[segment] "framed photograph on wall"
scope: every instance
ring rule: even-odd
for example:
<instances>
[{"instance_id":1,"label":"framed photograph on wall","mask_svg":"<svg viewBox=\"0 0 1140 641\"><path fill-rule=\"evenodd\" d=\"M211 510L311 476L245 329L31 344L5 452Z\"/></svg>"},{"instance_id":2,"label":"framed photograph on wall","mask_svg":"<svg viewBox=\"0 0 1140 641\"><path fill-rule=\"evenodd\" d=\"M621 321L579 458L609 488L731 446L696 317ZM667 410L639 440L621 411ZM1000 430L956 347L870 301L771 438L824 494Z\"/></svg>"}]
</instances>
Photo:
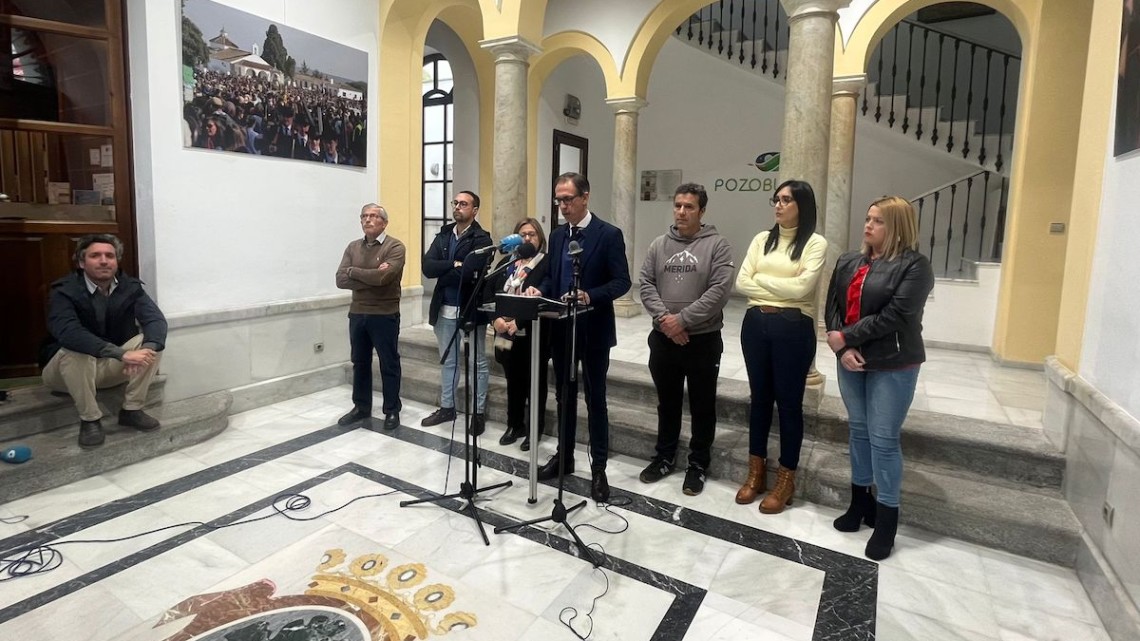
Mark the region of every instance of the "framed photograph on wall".
<instances>
[{"instance_id":1,"label":"framed photograph on wall","mask_svg":"<svg viewBox=\"0 0 1140 641\"><path fill-rule=\"evenodd\" d=\"M356 167L367 166L367 53L261 17L208 0L184 0L182 8L183 147L273 157L297 161Z\"/></svg>"},{"instance_id":2,"label":"framed photograph on wall","mask_svg":"<svg viewBox=\"0 0 1140 641\"><path fill-rule=\"evenodd\" d=\"M1115 130L1114 157L1126 154L1140 148L1140 0L1124 0L1123 5L1122 28L1119 63Z\"/></svg>"}]
</instances>

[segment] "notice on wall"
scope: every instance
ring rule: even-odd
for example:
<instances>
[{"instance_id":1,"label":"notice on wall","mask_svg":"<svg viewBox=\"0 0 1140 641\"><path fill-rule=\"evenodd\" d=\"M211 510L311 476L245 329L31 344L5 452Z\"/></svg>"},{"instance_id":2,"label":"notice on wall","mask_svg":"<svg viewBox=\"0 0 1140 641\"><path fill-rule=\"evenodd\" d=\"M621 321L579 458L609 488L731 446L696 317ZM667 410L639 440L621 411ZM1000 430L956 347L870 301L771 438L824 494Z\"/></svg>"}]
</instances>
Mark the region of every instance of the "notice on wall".
<instances>
[{"instance_id":1,"label":"notice on wall","mask_svg":"<svg viewBox=\"0 0 1140 641\"><path fill-rule=\"evenodd\" d=\"M98 191L104 199L108 198L113 199L114 195L114 174L110 173L100 173L92 175L92 184L93 190Z\"/></svg>"},{"instance_id":2,"label":"notice on wall","mask_svg":"<svg viewBox=\"0 0 1140 641\"><path fill-rule=\"evenodd\" d=\"M89 161L91 165L95 166L99 166L101 162L101 148L90 148L89 151Z\"/></svg>"},{"instance_id":3,"label":"notice on wall","mask_svg":"<svg viewBox=\"0 0 1140 641\"><path fill-rule=\"evenodd\" d=\"M73 191L74 204L79 205L102 205L102 194L96 190L89 190L77 189Z\"/></svg>"},{"instance_id":4,"label":"notice on wall","mask_svg":"<svg viewBox=\"0 0 1140 641\"><path fill-rule=\"evenodd\" d=\"M66 182L55 182L49 181L47 184L47 196L48 204L71 204L71 193L70 184Z\"/></svg>"},{"instance_id":5,"label":"notice on wall","mask_svg":"<svg viewBox=\"0 0 1140 641\"><path fill-rule=\"evenodd\" d=\"M675 170L642 170L639 191L641 201L671 201L676 188L681 184L682 172L679 168Z\"/></svg>"},{"instance_id":6,"label":"notice on wall","mask_svg":"<svg viewBox=\"0 0 1140 641\"><path fill-rule=\"evenodd\" d=\"M109 143L101 145L100 150L100 167L113 167L113 158L112 145Z\"/></svg>"}]
</instances>

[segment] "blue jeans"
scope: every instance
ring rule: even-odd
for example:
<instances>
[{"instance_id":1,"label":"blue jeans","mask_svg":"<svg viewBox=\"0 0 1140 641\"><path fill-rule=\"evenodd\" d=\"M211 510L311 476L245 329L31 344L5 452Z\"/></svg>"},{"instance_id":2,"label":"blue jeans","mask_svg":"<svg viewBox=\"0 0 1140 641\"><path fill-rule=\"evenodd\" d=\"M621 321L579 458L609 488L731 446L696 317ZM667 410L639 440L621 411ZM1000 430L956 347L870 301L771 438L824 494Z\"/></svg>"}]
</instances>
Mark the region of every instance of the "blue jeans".
<instances>
[{"instance_id":1,"label":"blue jeans","mask_svg":"<svg viewBox=\"0 0 1140 641\"><path fill-rule=\"evenodd\" d=\"M869 487L873 481L877 488L877 502L889 507L898 507L903 469L900 439L901 428L913 399L919 372L919 366L899 370L851 372L838 365L838 381L842 398L849 414L850 438L850 459L852 470L852 484Z\"/></svg>"},{"instance_id":2,"label":"blue jeans","mask_svg":"<svg viewBox=\"0 0 1140 641\"><path fill-rule=\"evenodd\" d=\"M449 343L455 338L455 342L441 368L441 408L455 408L455 393L463 375L458 370L461 354L463 350L462 339L464 333L455 334L459 319L448 319L441 316L433 327L441 358L447 350ZM484 413L489 374L485 348L486 332L486 325L477 325L472 332L475 341L471 348L475 359L477 383L476 413Z\"/></svg>"}]
</instances>

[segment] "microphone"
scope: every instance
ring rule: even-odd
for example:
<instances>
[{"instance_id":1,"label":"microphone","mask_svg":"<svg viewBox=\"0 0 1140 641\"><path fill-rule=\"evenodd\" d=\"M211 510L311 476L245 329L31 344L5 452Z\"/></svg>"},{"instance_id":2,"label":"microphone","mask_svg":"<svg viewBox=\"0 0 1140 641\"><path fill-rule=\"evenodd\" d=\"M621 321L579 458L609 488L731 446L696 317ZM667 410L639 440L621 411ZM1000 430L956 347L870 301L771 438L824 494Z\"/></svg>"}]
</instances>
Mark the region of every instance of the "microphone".
<instances>
[{"instance_id":1,"label":"microphone","mask_svg":"<svg viewBox=\"0 0 1140 641\"><path fill-rule=\"evenodd\" d=\"M14 464L23 463L32 458L32 451L27 445L15 445L0 452L0 459L5 462Z\"/></svg>"},{"instance_id":2,"label":"microphone","mask_svg":"<svg viewBox=\"0 0 1140 641\"><path fill-rule=\"evenodd\" d=\"M536 249L532 243L523 243L514 250L515 259L530 259L536 256L538 252L537 247Z\"/></svg>"},{"instance_id":3,"label":"microphone","mask_svg":"<svg viewBox=\"0 0 1140 641\"><path fill-rule=\"evenodd\" d=\"M482 255L498 251L505 254L509 253L524 243L522 237L517 234L512 234L503 238L499 243L490 245L472 252L472 254L478 255Z\"/></svg>"},{"instance_id":4,"label":"microphone","mask_svg":"<svg viewBox=\"0 0 1140 641\"><path fill-rule=\"evenodd\" d=\"M577 240L570 240L568 247L568 255L572 256L576 256L582 253L583 250L580 244Z\"/></svg>"}]
</instances>

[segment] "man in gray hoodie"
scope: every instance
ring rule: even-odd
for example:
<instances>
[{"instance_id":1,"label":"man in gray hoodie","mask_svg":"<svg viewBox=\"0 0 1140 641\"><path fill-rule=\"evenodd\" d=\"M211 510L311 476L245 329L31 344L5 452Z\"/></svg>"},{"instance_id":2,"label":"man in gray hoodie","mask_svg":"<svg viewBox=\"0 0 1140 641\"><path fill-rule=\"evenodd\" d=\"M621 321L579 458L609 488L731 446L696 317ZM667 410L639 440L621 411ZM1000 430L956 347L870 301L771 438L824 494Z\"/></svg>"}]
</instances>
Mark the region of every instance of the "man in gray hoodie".
<instances>
[{"instance_id":1,"label":"man in gray hoodie","mask_svg":"<svg viewBox=\"0 0 1140 641\"><path fill-rule=\"evenodd\" d=\"M667 232L651 243L640 273L640 294L643 305L653 320L653 329L648 338L650 350L649 366L658 396L658 434L655 457L640 475L640 481L654 483L673 472L680 433L684 388L687 379L692 420L689 465L682 488L686 495L695 496L703 490L716 428L716 391L723 345L721 334L724 308L731 292L735 272L730 245L714 226L701 223L709 198L703 185L687 183L676 188L673 204L674 223Z\"/></svg>"}]
</instances>

